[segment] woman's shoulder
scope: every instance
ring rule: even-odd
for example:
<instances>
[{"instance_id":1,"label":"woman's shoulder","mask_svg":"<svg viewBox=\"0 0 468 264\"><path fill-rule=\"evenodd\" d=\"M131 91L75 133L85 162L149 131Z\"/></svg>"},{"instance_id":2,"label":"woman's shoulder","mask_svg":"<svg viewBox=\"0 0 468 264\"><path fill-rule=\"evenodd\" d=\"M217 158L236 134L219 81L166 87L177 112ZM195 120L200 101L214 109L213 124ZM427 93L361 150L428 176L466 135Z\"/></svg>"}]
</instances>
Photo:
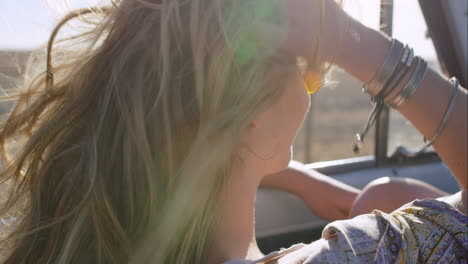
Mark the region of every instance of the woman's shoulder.
<instances>
[{"instance_id":1,"label":"woman's shoulder","mask_svg":"<svg viewBox=\"0 0 468 264\"><path fill-rule=\"evenodd\" d=\"M466 227L467 217L447 203L435 200L417 200L402 207L390 214L384 213L376 210L370 214L361 215L351 219L333 222L327 225L323 231L321 239L310 244L297 247L279 258L268 260L268 256L260 260L242 263L281 263L288 264L337 263L417 263L421 260L425 263L456 262L467 258L468 246L468 237ZM271 253L277 254L285 251Z\"/></svg>"},{"instance_id":2,"label":"woman's shoulder","mask_svg":"<svg viewBox=\"0 0 468 264\"><path fill-rule=\"evenodd\" d=\"M361 215L349 220L336 221L327 225L323 231L321 239L310 244L298 251L291 254L285 258L283 263L369 263L394 263L397 259L402 241L401 230L386 218L378 212L370 214ZM296 262L299 258L303 262Z\"/></svg>"},{"instance_id":3,"label":"woman's shoulder","mask_svg":"<svg viewBox=\"0 0 468 264\"><path fill-rule=\"evenodd\" d=\"M377 210L367 215L362 215L349 220L339 221L330 224L324 229L322 237L325 245L317 250L311 243L309 251L310 257L302 263L315 263L319 262L328 263L417 263L421 261L425 263L454 262L461 261L467 258L468 246L468 236L466 226L468 217L445 202L431 199L426 200L417 200L405 205L391 213L387 214ZM308 250L306 246L303 250Z\"/></svg>"},{"instance_id":4,"label":"woman's shoulder","mask_svg":"<svg viewBox=\"0 0 468 264\"><path fill-rule=\"evenodd\" d=\"M310 244L299 244L287 249L271 253L265 257L255 261L233 260L223 264L292 264L321 263L360 263L364 260L373 258L384 226L380 221L376 221L376 216L371 214L357 216L348 220L336 221L326 226L322 233L322 238Z\"/></svg>"}]
</instances>

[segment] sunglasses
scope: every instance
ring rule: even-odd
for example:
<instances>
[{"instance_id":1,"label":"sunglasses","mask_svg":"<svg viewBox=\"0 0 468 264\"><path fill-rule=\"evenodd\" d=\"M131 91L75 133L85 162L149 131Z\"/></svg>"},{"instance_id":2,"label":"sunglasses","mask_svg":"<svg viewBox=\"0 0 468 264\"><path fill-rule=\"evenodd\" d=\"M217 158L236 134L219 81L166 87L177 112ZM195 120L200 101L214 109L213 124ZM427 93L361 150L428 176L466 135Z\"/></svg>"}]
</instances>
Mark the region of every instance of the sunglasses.
<instances>
[{"instance_id":1,"label":"sunglasses","mask_svg":"<svg viewBox=\"0 0 468 264\"><path fill-rule=\"evenodd\" d=\"M306 90L309 95L312 94L316 93L321 87L322 82L322 78L321 74L313 71L310 71L309 69L307 60L303 57L297 57L297 65L299 69L301 75L303 79L304 86Z\"/></svg>"}]
</instances>

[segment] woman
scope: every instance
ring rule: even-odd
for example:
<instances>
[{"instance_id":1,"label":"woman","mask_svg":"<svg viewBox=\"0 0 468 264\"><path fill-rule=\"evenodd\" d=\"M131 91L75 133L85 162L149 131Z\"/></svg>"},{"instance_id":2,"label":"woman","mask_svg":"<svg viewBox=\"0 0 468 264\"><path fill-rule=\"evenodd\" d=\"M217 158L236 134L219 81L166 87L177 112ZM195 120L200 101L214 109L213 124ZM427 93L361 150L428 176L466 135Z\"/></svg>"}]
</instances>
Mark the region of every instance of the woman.
<instances>
[{"instance_id":1,"label":"woman","mask_svg":"<svg viewBox=\"0 0 468 264\"><path fill-rule=\"evenodd\" d=\"M48 48L47 72L34 79L26 89L17 95L18 103L0 130L0 144L5 147L13 139L27 138L2 175L11 188L1 217L9 214L16 219L5 234L3 254L7 263L219 263L233 259L257 259L253 223L255 193L264 175L275 173L286 167L290 159L290 146L309 108L309 98L304 86L304 78L309 90L325 71L327 62L335 62L365 82L369 82L383 62L390 43L387 38L364 27L351 19L332 1L274 0L243 1L171 0L160 1L124 0L112 7L92 10L103 17L91 30L73 39L80 46L75 53L53 53L55 60L50 59L55 36L61 25L76 16L86 18L90 10L76 11L61 22L51 38ZM459 96L449 122L434 146L466 190L466 151L459 146L466 146L466 92ZM430 105L432 119L422 118L421 112L427 111L428 105L418 92L398 109L430 139L444 113L443 106ZM425 91L424 97L445 102L449 100L453 85L431 71L418 91ZM286 252L276 253L260 261L264 263L296 250L289 256L291 263L303 263L308 258L301 255L302 262L294 259L298 252L310 254L297 246ZM363 59L358 55L364 50L372 55ZM322 249L323 240L309 246Z\"/></svg>"}]
</instances>

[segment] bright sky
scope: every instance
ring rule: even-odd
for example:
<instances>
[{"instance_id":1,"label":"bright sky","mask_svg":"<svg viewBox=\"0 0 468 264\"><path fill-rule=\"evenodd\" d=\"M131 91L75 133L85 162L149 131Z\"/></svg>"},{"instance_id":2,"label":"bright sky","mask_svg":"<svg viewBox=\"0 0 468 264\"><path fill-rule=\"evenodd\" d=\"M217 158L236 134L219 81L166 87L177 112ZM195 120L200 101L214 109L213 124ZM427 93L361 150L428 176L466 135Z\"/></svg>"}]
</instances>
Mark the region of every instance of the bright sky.
<instances>
[{"instance_id":1,"label":"bright sky","mask_svg":"<svg viewBox=\"0 0 468 264\"><path fill-rule=\"evenodd\" d=\"M63 4L58 7L57 3L64 3L66 0L0 0L0 49L35 49L46 41L55 23L62 15L66 13L67 7ZM428 59L436 58L431 41L425 38L426 28L417 0L395 0L394 19L394 36L416 48L416 53ZM380 0L345 0L345 8L355 17L367 25L378 29ZM90 0L69 0L71 7L74 8L87 6L96 1Z\"/></svg>"}]
</instances>

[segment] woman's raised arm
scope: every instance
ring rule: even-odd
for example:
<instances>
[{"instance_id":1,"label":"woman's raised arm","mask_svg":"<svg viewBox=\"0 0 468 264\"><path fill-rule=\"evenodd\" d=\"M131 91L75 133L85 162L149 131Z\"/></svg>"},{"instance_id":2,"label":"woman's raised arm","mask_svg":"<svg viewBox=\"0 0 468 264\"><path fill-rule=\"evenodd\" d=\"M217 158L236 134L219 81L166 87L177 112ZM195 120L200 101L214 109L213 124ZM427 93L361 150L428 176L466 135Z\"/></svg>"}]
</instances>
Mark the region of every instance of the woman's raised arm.
<instances>
[{"instance_id":1,"label":"woman's raised arm","mask_svg":"<svg viewBox=\"0 0 468 264\"><path fill-rule=\"evenodd\" d=\"M335 59L336 64L365 83L369 83L383 63L389 51L392 41L381 33L366 27L345 14L344 16L349 22L348 29L343 32L343 43ZM397 108L427 139L432 139L438 130L449 106L454 90L454 85L444 77L430 69L429 70L417 90L404 104ZM439 155L453 173L463 189L467 189L467 105L467 94L465 89L460 89L452 111L445 127L438 138L434 143L434 147ZM402 84L387 97L392 98L402 90ZM405 83L404 79L401 83Z\"/></svg>"},{"instance_id":2,"label":"woman's raised arm","mask_svg":"<svg viewBox=\"0 0 468 264\"><path fill-rule=\"evenodd\" d=\"M352 18L333 0L314 1L306 0L287 0L291 20L287 46L292 52L305 57L311 61L328 61L336 64L365 83L371 82L379 71L388 55L393 41L387 36L375 30L368 28ZM444 77L433 71L429 70L412 96L403 104L396 108L428 139L432 139L440 127L449 106L454 90L454 85ZM465 89L460 89L452 111L447 122L440 135L433 144L437 152L455 176L463 189L467 189L467 95ZM391 99L401 91L412 75L416 71L417 63L413 63L406 75L386 98ZM371 95L375 97L375 91L368 90ZM317 30L317 22L321 28ZM322 18L317 21L317 17Z\"/></svg>"}]
</instances>

